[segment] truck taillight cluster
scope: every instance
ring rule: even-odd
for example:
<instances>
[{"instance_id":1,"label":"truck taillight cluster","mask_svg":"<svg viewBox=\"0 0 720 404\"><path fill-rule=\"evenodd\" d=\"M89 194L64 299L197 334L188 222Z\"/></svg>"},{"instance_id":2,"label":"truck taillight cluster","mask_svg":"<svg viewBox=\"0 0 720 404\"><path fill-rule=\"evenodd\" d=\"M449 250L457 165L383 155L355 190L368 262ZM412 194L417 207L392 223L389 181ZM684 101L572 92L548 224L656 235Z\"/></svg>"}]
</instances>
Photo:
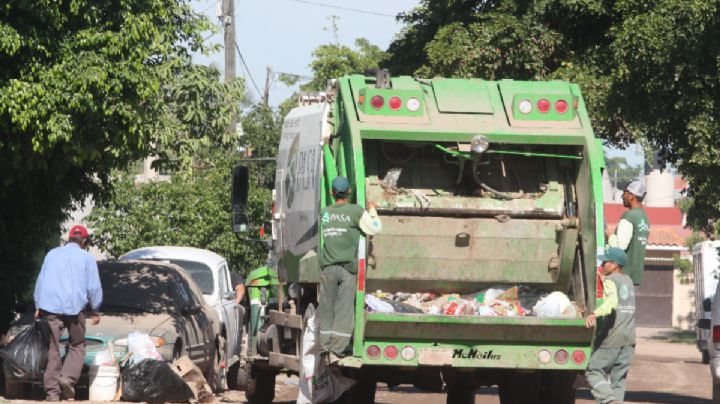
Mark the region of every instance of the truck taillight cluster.
<instances>
[{"instance_id":1,"label":"truck taillight cluster","mask_svg":"<svg viewBox=\"0 0 720 404\"><path fill-rule=\"evenodd\" d=\"M587 358L585 352L581 350L575 350L570 356L568 351L564 349L560 349L556 351L554 355L547 349L543 349L537 354L538 362L542 364L546 364L550 363L553 358L555 363L562 365L567 363L569 358L576 364L579 365L583 364Z\"/></svg>"},{"instance_id":2,"label":"truck taillight cluster","mask_svg":"<svg viewBox=\"0 0 720 404\"><path fill-rule=\"evenodd\" d=\"M376 360L381 358L381 352L385 359L393 361L399 356L406 361L410 361L414 359L416 355L416 350L411 346L406 346L399 350L397 346L393 345L387 345L383 350L377 345L370 345L366 350L366 354L369 359Z\"/></svg>"},{"instance_id":3,"label":"truck taillight cluster","mask_svg":"<svg viewBox=\"0 0 720 404\"><path fill-rule=\"evenodd\" d=\"M540 114L546 114L551 111L551 105L553 105L550 100L543 98L535 102L535 107ZM518 109L521 113L526 115L532 113L534 108L533 104L530 99L522 99L518 105ZM558 114L565 114L568 110L569 105L567 101L563 99L559 99L554 102L554 111Z\"/></svg>"},{"instance_id":4,"label":"truck taillight cluster","mask_svg":"<svg viewBox=\"0 0 720 404\"><path fill-rule=\"evenodd\" d=\"M551 94L523 93L525 94L515 94L513 98L512 110L513 118L519 120L546 121L571 121L577 116L576 111L579 107L579 99L571 94L561 94L563 93Z\"/></svg>"},{"instance_id":5,"label":"truck taillight cluster","mask_svg":"<svg viewBox=\"0 0 720 404\"><path fill-rule=\"evenodd\" d=\"M393 111L399 111L403 106L403 99L397 96L391 96L387 103L388 108ZM409 97L405 102L405 108L410 112L415 112L419 110L421 104L418 98L414 97ZM376 110L381 110L385 105L385 98L381 95L374 95L370 100L370 105ZM365 101L365 96L361 95L358 100L359 105L363 105Z\"/></svg>"},{"instance_id":6,"label":"truck taillight cluster","mask_svg":"<svg viewBox=\"0 0 720 404\"><path fill-rule=\"evenodd\" d=\"M712 330L713 342L714 343L720 343L720 326L714 326Z\"/></svg>"}]
</instances>

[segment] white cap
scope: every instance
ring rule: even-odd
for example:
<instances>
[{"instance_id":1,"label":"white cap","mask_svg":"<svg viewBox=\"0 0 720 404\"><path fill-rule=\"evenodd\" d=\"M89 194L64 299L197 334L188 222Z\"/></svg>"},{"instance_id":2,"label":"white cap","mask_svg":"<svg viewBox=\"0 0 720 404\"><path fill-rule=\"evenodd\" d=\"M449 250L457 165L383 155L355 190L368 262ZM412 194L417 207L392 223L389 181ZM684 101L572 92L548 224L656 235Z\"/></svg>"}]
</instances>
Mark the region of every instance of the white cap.
<instances>
[{"instance_id":1,"label":"white cap","mask_svg":"<svg viewBox=\"0 0 720 404\"><path fill-rule=\"evenodd\" d=\"M639 197L642 197L646 193L646 189L644 184L638 180L635 180L628 184L628 185L625 189L625 191L627 191Z\"/></svg>"}]
</instances>

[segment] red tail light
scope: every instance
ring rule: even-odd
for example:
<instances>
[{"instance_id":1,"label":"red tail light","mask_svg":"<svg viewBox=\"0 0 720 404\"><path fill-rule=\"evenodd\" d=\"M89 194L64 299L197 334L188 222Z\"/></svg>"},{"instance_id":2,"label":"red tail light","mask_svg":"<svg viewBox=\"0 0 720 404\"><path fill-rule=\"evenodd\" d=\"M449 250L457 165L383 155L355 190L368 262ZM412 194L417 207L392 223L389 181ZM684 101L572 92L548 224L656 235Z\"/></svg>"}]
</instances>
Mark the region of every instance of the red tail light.
<instances>
[{"instance_id":1,"label":"red tail light","mask_svg":"<svg viewBox=\"0 0 720 404\"><path fill-rule=\"evenodd\" d=\"M598 267L598 271L596 275L596 298L602 298L603 296L604 291L602 281L602 279L600 275L600 268L602 267Z\"/></svg>"},{"instance_id":2,"label":"red tail light","mask_svg":"<svg viewBox=\"0 0 720 404\"><path fill-rule=\"evenodd\" d=\"M372 345L368 347L366 352L368 357L372 359L377 359L379 358L381 353L381 349L376 345Z\"/></svg>"},{"instance_id":3,"label":"red tail light","mask_svg":"<svg viewBox=\"0 0 720 404\"><path fill-rule=\"evenodd\" d=\"M397 347L393 345L388 345L384 350L384 355L386 359L393 360L397 358L399 352Z\"/></svg>"},{"instance_id":4,"label":"red tail light","mask_svg":"<svg viewBox=\"0 0 720 404\"><path fill-rule=\"evenodd\" d=\"M712 332L713 330L713 343L720 343L720 326L714 326Z\"/></svg>"},{"instance_id":5,"label":"red tail light","mask_svg":"<svg viewBox=\"0 0 720 404\"><path fill-rule=\"evenodd\" d=\"M540 99L537 103L537 108L540 113L547 113L550 109L550 102L546 99Z\"/></svg>"},{"instance_id":6,"label":"red tail light","mask_svg":"<svg viewBox=\"0 0 720 404\"><path fill-rule=\"evenodd\" d=\"M364 95L360 95L358 99L358 103L362 105L362 103L363 105L365 101L365 97Z\"/></svg>"},{"instance_id":7,"label":"red tail light","mask_svg":"<svg viewBox=\"0 0 720 404\"><path fill-rule=\"evenodd\" d=\"M568 109L568 105L567 101L560 99L555 102L555 108L556 112L561 114L565 113Z\"/></svg>"},{"instance_id":8,"label":"red tail light","mask_svg":"<svg viewBox=\"0 0 720 404\"><path fill-rule=\"evenodd\" d=\"M565 364L568 360L569 355L567 351L563 349L556 351L556 352L554 356L555 362L559 364Z\"/></svg>"},{"instance_id":9,"label":"red tail light","mask_svg":"<svg viewBox=\"0 0 720 404\"><path fill-rule=\"evenodd\" d=\"M378 95L371 97L371 104L375 109L379 109L383 107L384 103L384 99L382 96Z\"/></svg>"},{"instance_id":10,"label":"red tail light","mask_svg":"<svg viewBox=\"0 0 720 404\"><path fill-rule=\"evenodd\" d=\"M398 97L394 96L395 97L391 97L388 103L389 108L393 110L397 110L401 108L402 104L402 100Z\"/></svg>"},{"instance_id":11,"label":"red tail light","mask_svg":"<svg viewBox=\"0 0 720 404\"><path fill-rule=\"evenodd\" d=\"M577 350L573 352L572 357L572 361L576 364L580 365L581 364L586 361L586 356L585 352L580 350Z\"/></svg>"},{"instance_id":12,"label":"red tail light","mask_svg":"<svg viewBox=\"0 0 720 404\"><path fill-rule=\"evenodd\" d=\"M365 289L365 278L366 276L365 259L359 259L358 262L358 283L357 285L358 291L364 291Z\"/></svg>"}]
</instances>

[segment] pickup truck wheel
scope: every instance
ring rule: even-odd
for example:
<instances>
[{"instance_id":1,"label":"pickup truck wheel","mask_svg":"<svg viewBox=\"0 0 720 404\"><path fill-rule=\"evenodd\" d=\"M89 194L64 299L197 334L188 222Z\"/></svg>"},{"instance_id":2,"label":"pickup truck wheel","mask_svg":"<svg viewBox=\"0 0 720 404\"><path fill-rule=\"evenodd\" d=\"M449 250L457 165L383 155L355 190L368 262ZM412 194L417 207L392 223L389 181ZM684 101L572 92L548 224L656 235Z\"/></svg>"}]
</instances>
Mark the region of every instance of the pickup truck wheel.
<instances>
[{"instance_id":1,"label":"pickup truck wheel","mask_svg":"<svg viewBox=\"0 0 720 404\"><path fill-rule=\"evenodd\" d=\"M701 351L702 357L702 363L705 364L709 364L710 360L710 356L708 350L703 350Z\"/></svg>"},{"instance_id":2,"label":"pickup truck wheel","mask_svg":"<svg viewBox=\"0 0 720 404\"><path fill-rule=\"evenodd\" d=\"M265 369L253 367L249 373L249 377L247 380L247 387L245 393L248 404L271 404L275 395L275 372Z\"/></svg>"},{"instance_id":3,"label":"pickup truck wheel","mask_svg":"<svg viewBox=\"0 0 720 404\"><path fill-rule=\"evenodd\" d=\"M15 399L22 398L23 392L23 384L16 381L9 379L6 375L5 380L5 399Z\"/></svg>"}]
</instances>

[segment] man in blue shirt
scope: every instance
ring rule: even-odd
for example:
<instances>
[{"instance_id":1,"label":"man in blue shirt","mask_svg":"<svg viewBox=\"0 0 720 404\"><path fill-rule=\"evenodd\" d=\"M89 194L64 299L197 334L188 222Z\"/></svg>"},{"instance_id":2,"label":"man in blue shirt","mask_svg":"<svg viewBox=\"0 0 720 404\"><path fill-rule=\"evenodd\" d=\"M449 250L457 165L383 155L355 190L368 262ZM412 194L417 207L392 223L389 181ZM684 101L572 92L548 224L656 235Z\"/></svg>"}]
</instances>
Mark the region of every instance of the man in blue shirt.
<instances>
[{"instance_id":1,"label":"man in blue shirt","mask_svg":"<svg viewBox=\"0 0 720 404\"><path fill-rule=\"evenodd\" d=\"M44 376L44 388L49 401L59 401L61 392L64 399L74 399L74 387L80 377L86 352L85 343L85 318L83 310L89 302L92 310L92 324L96 325L101 320L98 311L103 296L96 262L93 256L85 250L88 243L88 232L85 227L77 225L70 228L67 245L52 249L46 256L35 286L34 297L36 310L35 317L46 319L50 327L52 336L49 344L48 361ZM63 364L59 350L60 344L59 339L66 328L69 335L69 349Z\"/></svg>"}]
</instances>

